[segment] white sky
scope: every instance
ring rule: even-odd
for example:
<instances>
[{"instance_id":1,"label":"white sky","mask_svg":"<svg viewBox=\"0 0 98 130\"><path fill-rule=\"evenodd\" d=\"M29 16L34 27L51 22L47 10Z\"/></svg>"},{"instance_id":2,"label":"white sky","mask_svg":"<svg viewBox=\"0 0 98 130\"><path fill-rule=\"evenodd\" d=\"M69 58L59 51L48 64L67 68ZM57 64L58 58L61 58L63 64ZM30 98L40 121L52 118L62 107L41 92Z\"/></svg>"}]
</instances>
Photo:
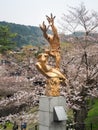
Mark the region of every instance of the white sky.
<instances>
[{"instance_id":1,"label":"white sky","mask_svg":"<svg viewBox=\"0 0 98 130\"><path fill-rule=\"evenodd\" d=\"M98 0L0 0L0 21L4 21L14 23L28 25L35 26L39 26L42 22L46 20L45 14L46 15L50 15L50 13L54 13L52 14L56 16L56 22L60 19L63 13L67 13L68 7L68 6L72 6L77 7L82 1L88 10L94 10L98 12Z\"/></svg>"}]
</instances>

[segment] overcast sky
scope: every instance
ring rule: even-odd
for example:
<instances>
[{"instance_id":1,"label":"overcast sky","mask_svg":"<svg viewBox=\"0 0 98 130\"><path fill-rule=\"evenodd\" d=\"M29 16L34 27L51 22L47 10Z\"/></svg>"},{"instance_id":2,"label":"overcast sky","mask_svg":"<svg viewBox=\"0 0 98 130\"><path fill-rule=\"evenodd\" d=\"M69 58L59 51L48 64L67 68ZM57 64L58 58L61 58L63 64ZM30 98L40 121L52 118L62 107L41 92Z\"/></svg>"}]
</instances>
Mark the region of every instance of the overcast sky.
<instances>
[{"instance_id":1,"label":"overcast sky","mask_svg":"<svg viewBox=\"0 0 98 130\"><path fill-rule=\"evenodd\" d=\"M86 8L90 10L94 10L98 12L98 0L0 0L0 21L4 21L14 23L28 25L34 26L38 26L46 19L45 15L50 15L50 13L53 13L53 15L56 15L56 22L60 19L63 13L67 13L68 7L68 6L72 6L77 7L82 1L85 4Z\"/></svg>"}]
</instances>

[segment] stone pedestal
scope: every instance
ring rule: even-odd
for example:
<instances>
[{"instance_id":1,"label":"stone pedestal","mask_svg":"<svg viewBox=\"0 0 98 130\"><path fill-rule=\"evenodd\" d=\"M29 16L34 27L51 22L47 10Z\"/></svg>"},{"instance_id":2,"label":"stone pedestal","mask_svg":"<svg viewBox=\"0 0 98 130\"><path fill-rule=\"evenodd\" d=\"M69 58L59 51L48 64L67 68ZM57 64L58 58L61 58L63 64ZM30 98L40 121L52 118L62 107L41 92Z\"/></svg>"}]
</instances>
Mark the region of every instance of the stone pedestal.
<instances>
[{"instance_id":1,"label":"stone pedestal","mask_svg":"<svg viewBox=\"0 0 98 130\"><path fill-rule=\"evenodd\" d=\"M39 108L39 130L66 130L66 121L56 122L54 122L53 115L53 108L56 106L63 106L65 110L66 106L65 98L62 96L52 97L42 96L44 97L40 97Z\"/></svg>"}]
</instances>

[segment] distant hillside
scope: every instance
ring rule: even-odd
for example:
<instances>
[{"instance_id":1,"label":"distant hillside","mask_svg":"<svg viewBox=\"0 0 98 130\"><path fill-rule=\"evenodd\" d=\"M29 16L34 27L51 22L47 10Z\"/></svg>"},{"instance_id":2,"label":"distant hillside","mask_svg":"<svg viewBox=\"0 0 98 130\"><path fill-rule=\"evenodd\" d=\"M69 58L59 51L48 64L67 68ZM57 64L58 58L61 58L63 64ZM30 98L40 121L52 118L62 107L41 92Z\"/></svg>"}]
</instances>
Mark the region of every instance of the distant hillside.
<instances>
[{"instance_id":1,"label":"distant hillside","mask_svg":"<svg viewBox=\"0 0 98 130\"><path fill-rule=\"evenodd\" d=\"M3 21L4 22L0 22L0 25L7 26L9 27L11 32L13 33L17 33L17 37L14 39L17 44L18 47L20 47L24 45L29 44L38 46L46 44L46 41L43 36L42 32L39 27L32 26L28 26L17 24L5 22Z\"/></svg>"},{"instance_id":2,"label":"distant hillside","mask_svg":"<svg viewBox=\"0 0 98 130\"><path fill-rule=\"evenodd\" d=\"M17 37L14 40L17 44L18 47L22 47L21 46L30 44L36 46L38 46L45 45L47 42L43 36L41 29L39 27L33 26L19 25L21 24L10 23L2 21L1 23L0 21L0 25L7 26L9 27L11 32L13 33L17 33ZM59 34L61 43L63 42L64 43L68 42L70 43L74 43L76 42L76 38L78 38L82 41L84 42L83 38L84 39L85 39L84 36L84 32L78 31L76 32L75 32L69 35L61 34ZM88 39L89 41L89 43L98 43L98 33L93 33L91 34L90 34ZM48 33L52 33L49 29Z\"/></svg>"}]
</instances>

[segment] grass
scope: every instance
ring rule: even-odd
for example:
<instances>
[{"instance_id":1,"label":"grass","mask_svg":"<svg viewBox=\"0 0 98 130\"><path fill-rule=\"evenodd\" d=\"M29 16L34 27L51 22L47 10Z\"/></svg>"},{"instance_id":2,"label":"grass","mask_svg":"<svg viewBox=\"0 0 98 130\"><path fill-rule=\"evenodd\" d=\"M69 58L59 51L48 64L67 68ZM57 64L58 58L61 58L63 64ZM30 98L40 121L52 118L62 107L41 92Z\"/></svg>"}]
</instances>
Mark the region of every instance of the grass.
<instances>
[{"instance_id":1,"label":"grass","mask_svg":"<svg viewBox=\"0 0 98 130\"><path fill-rule=\"evenodd\" d=\"M34 107L28 111L28 114L33 113L39 110L37 109L40 107L36 106Z\"/></svg>"},{"instance_id":2,"label":"grass","mask_svg":"<svg viewBox=\"0 0 98 130\"><path fill-rule=\"evenodd\" d=\"M37 123L35 124L31 123L33 124L30 124L27 128L27 130L38 130L38 124Z\"/></svg>"},{"instance_id":3,"label":"grass","mask_svg":"<svg viewBox=\"0 0 98 130\"><path fill-rule=\"evenodd\" d=\"M62 48L66 48L67 50L71 50L73 48L73 44L71 43L66 42L62 42L61 45Z\"/></svg>"}]
</instances>

